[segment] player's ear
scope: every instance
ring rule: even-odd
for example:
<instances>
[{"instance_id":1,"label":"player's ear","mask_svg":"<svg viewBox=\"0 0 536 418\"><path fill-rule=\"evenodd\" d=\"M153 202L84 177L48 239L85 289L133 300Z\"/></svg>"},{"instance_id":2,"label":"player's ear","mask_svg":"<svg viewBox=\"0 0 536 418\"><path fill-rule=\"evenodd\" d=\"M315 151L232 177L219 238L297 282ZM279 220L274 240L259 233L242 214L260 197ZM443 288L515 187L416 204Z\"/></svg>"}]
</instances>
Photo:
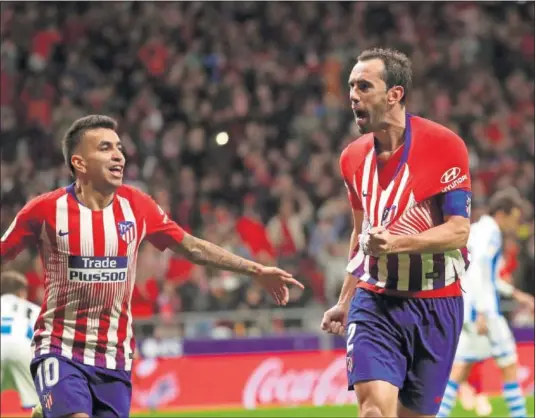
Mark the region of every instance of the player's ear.
<instances>
[{"instance_id":1,"label":"player's ear","mask_svg":"<svg viewBox=\"0 0 536 418\"><path fill-rule=\"evenodd\" d=\"M82 173L86 173L87 169L87 166L85 161L83 157L77 154L73 154L71 158L71 163L76 170L81 172Z\"/></svg>"},{"instance_id":2,"label":"player's ear","mask_svg":"<svg viewBox=\"0 0 536 418\"><path fill-rule=\"evenodd\" d=\"M390 90L389 88L387 100L389 105L393 105L397 103L400 103L404 96L405 92L403 87L401 86L393 86Z\"/></svg>"}]
</instances>

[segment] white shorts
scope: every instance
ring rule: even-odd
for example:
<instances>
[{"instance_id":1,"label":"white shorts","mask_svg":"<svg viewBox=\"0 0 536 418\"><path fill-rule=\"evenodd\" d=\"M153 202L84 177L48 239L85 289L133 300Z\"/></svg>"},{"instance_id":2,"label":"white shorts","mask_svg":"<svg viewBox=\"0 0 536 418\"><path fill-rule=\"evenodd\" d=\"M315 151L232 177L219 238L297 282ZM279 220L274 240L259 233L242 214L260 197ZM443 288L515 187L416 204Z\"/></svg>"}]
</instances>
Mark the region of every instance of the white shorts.
<instances>
[{"instance_id":1,"label":"white shorts","mask_svg":"<svg viewBox=\"0 0 536 418\"><path fill-rule=\"evenodd\" d=\"M15 389L19 394L22 408L31 408L35 406L39 403L38 397L30 371L30 365L32 357L31 349L29 340L25 339L21 341L8 337L3 336L1 339L0 356L0 390Z\"/></svg>"},{"instance_id":2,"label":"white shorts","mask_svg":"<svg viewBox=\"0 0 536 418\"><path fill-rule=\"evenodd\" d=\"M497 363L499 367L503 368L517 362L517 352L515 340L506 320L503 316L498 316L489 319L487 324L489 331L487 335L478 335L476 328L476 324L472 322L465 323L460 336L455 359L455 363L472 363L482 361L493 357Z\"/></svg>"}]
</instances>

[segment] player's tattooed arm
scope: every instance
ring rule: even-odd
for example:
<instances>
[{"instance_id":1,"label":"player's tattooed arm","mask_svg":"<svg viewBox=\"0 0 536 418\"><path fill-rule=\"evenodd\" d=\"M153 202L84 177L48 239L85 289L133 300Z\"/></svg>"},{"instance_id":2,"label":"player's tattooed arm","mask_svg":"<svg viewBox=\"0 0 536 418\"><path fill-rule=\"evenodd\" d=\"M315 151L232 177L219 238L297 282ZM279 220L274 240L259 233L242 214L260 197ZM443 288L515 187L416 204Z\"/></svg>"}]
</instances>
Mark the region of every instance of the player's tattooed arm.
<instances>
[{"instance_id":1,"label":"player's tattooed arm","mask_svg":"<svg viewBox=\"0 0 536 418\"><path fill-rule=\"evenodd\" d=\"M175 252L181 254L194 263L202 265L209 265L220 269L227 270L253 277L261 287L271 294L277 304L282 305L286 305L289 299L289 290L287 286L293 285L303 289L303 285L299 282L289 273L276 267L268 267L240 257L216 245L185 233L183 240L172 248Z\"/></svg>"},{"instance_id":2,"label":"player's tattooed arm","mask_svg":"<svg viewBox=\"0 0 536 418\"><path fill-rule=\"evenodd\" d=\"M238 273L250 276L255 276L261 272L263 267L259 264L236 255L216 245L204 240L185 233L183 240L172 249L182 255L190 261L196 264L203 265L208 265L213 267Z\"/></svg>"}]
</instances>

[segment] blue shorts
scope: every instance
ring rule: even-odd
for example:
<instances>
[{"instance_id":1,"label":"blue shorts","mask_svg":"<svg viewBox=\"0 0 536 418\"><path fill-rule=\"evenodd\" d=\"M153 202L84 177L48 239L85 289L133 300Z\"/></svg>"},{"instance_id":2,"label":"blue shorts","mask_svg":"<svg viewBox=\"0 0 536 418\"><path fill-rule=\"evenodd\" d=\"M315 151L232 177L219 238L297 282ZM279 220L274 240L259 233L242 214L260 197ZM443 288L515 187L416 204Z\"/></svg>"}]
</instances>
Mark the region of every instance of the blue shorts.
<instances>
[{"instance_id":1,"label":"blue shorts","mask_svg":"<svg viewBox=\"0 0 536 418\"><path fill-rule=\"evenodd\" d=\"M127 371L109 369L81 364L57 355L46 355L33 360L31 364L31 372L43 410L44 418L54 418L76 413L85 413L92 417L129 417L132 391L131 373Z\"/></svg>"},{"instance_id":2,"label":"blue shorts","mask_svg":"<svg viewBox=\"0 0 536 418\"><path fill-rule=\"evenodd\" d=\"M407 299L374 293L364 289L358 289L353 299L349 310L347 340L347 362L349 390L353 390L356 383L364 381L379 380L388 382L399 388L399 401L407 408L417 413L436 416L448 381L463 323L463 297L455 297L428 299Z\"/></svg>"}]
</instances>

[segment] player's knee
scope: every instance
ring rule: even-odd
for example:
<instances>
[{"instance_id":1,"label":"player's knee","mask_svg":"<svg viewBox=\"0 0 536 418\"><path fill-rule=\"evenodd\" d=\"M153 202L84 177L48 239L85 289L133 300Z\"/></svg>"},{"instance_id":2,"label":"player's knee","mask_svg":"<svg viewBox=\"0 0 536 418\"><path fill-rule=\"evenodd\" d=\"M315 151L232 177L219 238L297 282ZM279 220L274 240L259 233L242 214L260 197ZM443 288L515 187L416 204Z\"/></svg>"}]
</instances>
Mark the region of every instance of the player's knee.
<instances>
[{"instance_id":1,"label":"player's knee","mask_svg":"<svg viewBox=\"0 0 536 418\"><path fill-rule=\"evenodd\" d=\"M364 418L381 417L385 417L381 410L378 406L371 404L365 404L359 408L359 416Z\"/></svg>"},{"instance_id":2,"label":"player's knee","mask_svg":"<svg viewBox=\"0 0 536 418\"><path fill-rule=\"evenodd\" d=\"M435 417L435 415L423 414L421 414L410 409L406 407L400 402L399 401L397 408L397 414L396 416L400 418L431 418Z\"/></svg>"},{"instance_id":3,"label":"player's knee","mask_svg":"<svg viewBox=\"0 0 536 418\"><path fill-rule=\"evenodd\" d=\"M365 399L361 402L359 402L359 417L391 417L395 416L396 405L384 399L382 400L376 397Z\"/></svg>"},{"instance_id":4,"label":"player's knee","mask_svg":"<svg viewBox=\"0 0 536 418\"><path fill-rule=\"evenodd\" d=\"M84 413L76 413L69 415L66 417L64 418L90 418L90 416L88 414Z\"/></svg>"},{"instance_id":5,"label":"player's knee","mask_svg":"<svg viewBox=\"0 0 536 418\"><path fill-rule=\"evenodd\" d=\"M398 394L398 388L384 381L372 381L355 384L354 386L359 406L359 416L364 417L385 417L394 416L396 409L396 405Z\"/></svg>"},{"instance_id":6,"label":"player's knee","mask_svg":"<svg viewBox=\"0 0 536 418\"><path fill-rule=\"evenodd\" d=\"M510 358L508 362L504 361L502 364L498 362L499 367L503 370L502 371L504 381L508 382L517 381L518 378L517 373L517 364L515 360L515 358Z\"/></svg>"}]
</instances>

